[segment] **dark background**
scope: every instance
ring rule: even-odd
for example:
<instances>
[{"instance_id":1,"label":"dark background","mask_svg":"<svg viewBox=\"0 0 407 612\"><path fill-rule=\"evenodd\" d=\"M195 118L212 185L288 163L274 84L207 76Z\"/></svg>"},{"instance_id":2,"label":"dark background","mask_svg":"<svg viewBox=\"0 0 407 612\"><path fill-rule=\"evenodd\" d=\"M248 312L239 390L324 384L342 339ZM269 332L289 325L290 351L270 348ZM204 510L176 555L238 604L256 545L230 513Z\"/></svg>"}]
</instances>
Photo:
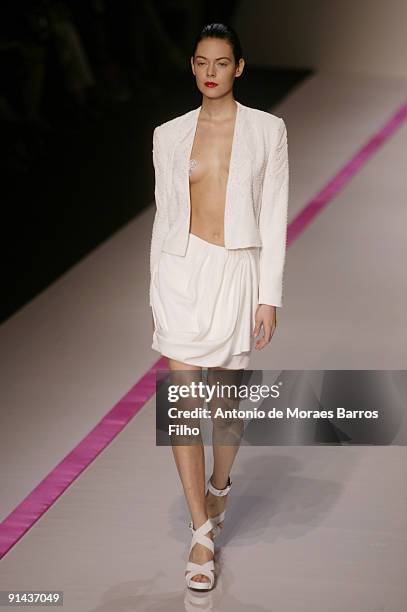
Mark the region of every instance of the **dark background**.
<instances>
[{"instance_id":1,"label":"dark background","mask_svg":"<svg viewBox=\"0 0 407 612\"><path fill-rule=\"evenodd\" d=\"M153 127L201 104L201 100L189 64L193 41L205 23L216 21L232 24L238 2L197 2L112 0L16 1L0 3L0 117L1 197L3 212L1 258L2 293L0 319L4 321L88 253L153 201L154 175L151 156ZM268 110L311 72L254 66L246 55L245 73L235 83L234 96L244 104Z\"/></svg>"}]
</instances>

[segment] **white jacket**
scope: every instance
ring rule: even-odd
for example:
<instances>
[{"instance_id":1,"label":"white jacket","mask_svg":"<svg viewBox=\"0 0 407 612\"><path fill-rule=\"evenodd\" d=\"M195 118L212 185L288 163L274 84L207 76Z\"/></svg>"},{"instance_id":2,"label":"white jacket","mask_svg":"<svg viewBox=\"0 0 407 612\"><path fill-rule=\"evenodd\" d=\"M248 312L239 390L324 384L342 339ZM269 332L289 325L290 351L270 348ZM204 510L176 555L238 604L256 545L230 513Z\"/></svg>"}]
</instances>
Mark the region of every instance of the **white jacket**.
<instances>
[{"instance_id":1,"label":"white jacket","mask_svg":"<svg viewBox=\"0 0 407 612\"><path fill-rule=\"evenodd\" d=\"M286 249L289 178L287 139L287 131L283 119L262 110L246 106L236 101L237 108L225 202L224 227L224 242L227 249L259 246L259 288L258 303L282 307L283 275ZM180 256L185 255L189 234L191 208L189 186L189 163L200 107L199 107L155 127L153 138L153 160L155 172L155 193L156 211L152 232L150 258L150 306L151 302L151 282L161 251Z\"/></svg>"}]
</instances>

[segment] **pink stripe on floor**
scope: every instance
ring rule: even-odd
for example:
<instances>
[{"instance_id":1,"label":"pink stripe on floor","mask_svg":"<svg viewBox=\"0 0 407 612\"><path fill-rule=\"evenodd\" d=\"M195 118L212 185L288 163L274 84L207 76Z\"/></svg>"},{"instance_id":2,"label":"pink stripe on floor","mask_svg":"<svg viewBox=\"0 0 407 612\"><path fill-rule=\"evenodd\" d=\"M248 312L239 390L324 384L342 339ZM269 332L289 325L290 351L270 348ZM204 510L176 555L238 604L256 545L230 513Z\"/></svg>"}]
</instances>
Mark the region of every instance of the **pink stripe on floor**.
<instances>
[{"instance_id":1,"label":"pink stripe on floor","mask_svg":"<svg viewBox=\"0 0 407 612\"><path fill-rule=\"evenodd\" d=\"M168 369L167 359L162 356L130 390L101 420L82 440L27 496L0 524L0 560L10 549L35 523L89 465L111 442L155 393L155 376L158 369Z\"/></svg>"},{"instance_id":2,"label":"pink stripe on floor","mask_svg":"<svg viewBox=\"0 0 407 612\"><path fill-rule=\"evenodd\" d=\"M113 407L83 440L54 468L0 524L0 560L11 548L37 521L59 497L104 449L141 409L155 393L156 370L167 369L167 358L161 357L117 404ZM407 117L407 104L405 102L391 118L322 189L317 195L310 200L288 226L287 243L288 247L314 219L333 199L400 126Z\"/></svg>"},{"instance_id":3,"label":"pink stripe on floor","mask_svg":"<svg viewBox=\"0 0 407 612\"><path fill-rule=\"evenodd\" d=\"M344 187L350 180L367 162L372 155L376 153L381 146L385 143L407 118L407 103L404 103L385 125L369 140L321 190L318 194L311 199L291 222L288 227L287 246L299 236L311 222Z\"/></svg>"}]
</instances>

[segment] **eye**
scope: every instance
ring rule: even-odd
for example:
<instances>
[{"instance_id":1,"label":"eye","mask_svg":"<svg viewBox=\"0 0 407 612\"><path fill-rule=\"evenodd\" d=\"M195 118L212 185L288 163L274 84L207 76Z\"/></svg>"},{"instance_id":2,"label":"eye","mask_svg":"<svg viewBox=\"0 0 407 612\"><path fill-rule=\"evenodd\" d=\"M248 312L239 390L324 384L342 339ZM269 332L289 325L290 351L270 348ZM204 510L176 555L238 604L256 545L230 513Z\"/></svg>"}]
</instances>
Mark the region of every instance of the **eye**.
<instances>
[{"instance_id":1,"label":"eye","mask_svg":"<svg viewBox=\"0 0 407 612\"><path fill-rule=\"evenodd\" d=\"M227 66L227 63L223 62L220 62L220 65L223 66Z\"/></svg>"},{"instance_id":2,"label":"eye","mask_svg":"<svg viewBox=\"0 0 407 612\"><path fill-rule=\"evenodd\" d=\"M197 62L197 65L200 66L204 65L206 63L204 62Z\"/></svg>"}]
</instances>

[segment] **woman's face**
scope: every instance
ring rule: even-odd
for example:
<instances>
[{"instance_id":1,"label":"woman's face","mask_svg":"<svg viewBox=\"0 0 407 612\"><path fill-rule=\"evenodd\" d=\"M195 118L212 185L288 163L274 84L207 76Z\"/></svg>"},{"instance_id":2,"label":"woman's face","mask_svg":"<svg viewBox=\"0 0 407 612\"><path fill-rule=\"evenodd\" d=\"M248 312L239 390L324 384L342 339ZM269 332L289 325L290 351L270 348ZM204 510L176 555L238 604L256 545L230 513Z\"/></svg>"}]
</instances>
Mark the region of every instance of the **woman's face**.
<instances>
[{"instance_id":1,"label":"woman's face","mask_svg":"<svg viewBox=\"0 0 407 612\"><path fill-rule=\"evenodd\" d=\"M205 38L199 42L194 57L191 57L191 67L196 79L197 86L201 93L210 98L217 98L222 96L232 90L235 77L240 76L243 70L244 64L243 58L241 58L238 65L235 64L232 48L228 41L218 38ZM216 86L211 86L207 83L216 83Z\"/></svg>"}]
</instances>

